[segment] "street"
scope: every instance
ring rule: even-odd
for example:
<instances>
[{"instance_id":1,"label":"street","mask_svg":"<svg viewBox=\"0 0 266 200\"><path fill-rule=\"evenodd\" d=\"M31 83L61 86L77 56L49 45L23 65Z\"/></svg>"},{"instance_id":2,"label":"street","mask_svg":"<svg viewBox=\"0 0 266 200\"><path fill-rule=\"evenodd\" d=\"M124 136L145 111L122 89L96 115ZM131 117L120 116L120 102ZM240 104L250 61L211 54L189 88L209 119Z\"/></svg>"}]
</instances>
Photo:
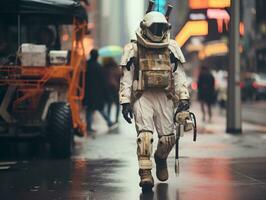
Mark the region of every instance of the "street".
<instances>
[{"instance_id":1,"label":"street","mask_svg":"<svg viewBox=\"0 0 266 200\"><path fill-rule=\"evenodd\" d=\"M108 199L121 200L125 199L132 200L140 199L144 200L188 200L195 199L236 200L265 199L266 191L266 140L265 127L244 123L244 135L229 135L224 133L224 118L218 115L218 110L215 110L215 116L212 124L203 125L200 121L200 116L197 103L191 110L197 113L200 133L197 143L192 142L192 134L187 134L181 141L181 148L180 175L176 177L174 171L174 151L169 155L168 164L170 178L167 182L161 183L155 177L155 186L152 193L143 194L138 185L139 178L137 173L138 169L136 153L136 134L133 125L127 125L122 118L119 129L108 134L102 133L97 135L95 139L88 138L84 139L76 138L75 155L70 159L62 160L50 159L45 147L41 147L40 153L36 154L22 145L15 150L11 146L8 150L1 148L0 177L0 194L1 200L33 199L92 200L96 199L103 200ZM98 128L104 128L100 118ZM153 169L154 178L155 173Z\"/></svg>"},{"instance_id":2,"label":"street","mask_svg":"<svg viewBox=\"0 0 266 200\"><path fill-rule=\"evenodd\" d=\"M243 119L249 122L251 122L263 125L264 123L265 125L266 113L266 101L264 100L262 101L255 102L249 103L244 103L242 109L243 107L242 114Z\"/></svg>"}]
</instances>

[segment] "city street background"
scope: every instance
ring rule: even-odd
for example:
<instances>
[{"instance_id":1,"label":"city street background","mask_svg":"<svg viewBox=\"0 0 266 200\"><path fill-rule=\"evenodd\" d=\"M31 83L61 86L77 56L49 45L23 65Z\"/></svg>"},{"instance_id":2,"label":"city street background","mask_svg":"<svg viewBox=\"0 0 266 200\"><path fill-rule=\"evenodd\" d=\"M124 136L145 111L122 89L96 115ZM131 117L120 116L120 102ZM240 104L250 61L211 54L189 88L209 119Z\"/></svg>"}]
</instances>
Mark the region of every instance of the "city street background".
<instances>
[{"instance_id":1,"label":"city street background","mask_svg":"<svg viewBox=\"0 0 266 200\"><path fill-rule=\"evenodd\" d=\"M180 139L180 173L177 177L174 171L175 153L173 149L168 159L169 180L161 183L155 176L155 166L152 172L155 179L155 185L152 192L143 193L139 185L137 150L135 125L127 123L123 118L118 100L119 79L121 75L120 60L124 45L137 38L135 32L139 27L148 5L148 0L105 0L55 1L4 0L0 2L0 200L169 200L266 200L266 25L266 0L155 0L155 10L164 13L168 3L174 6L169 21L172 25L171 38L177 41L187 61L183 66L187 76L189 90L191 94L191 112L196 114L198 129L198 140L194 143L192 133L187 133ZM210 120L202 114L199 96L199 76L204 66L214 79L213 114ZM90 62L92 49L100 51L97 67L93 72ZM89 92L96 102L85 103L84 97ZM154 132L155 145L159 139ZM92 104L102 104L103 109ZM228 122L233 122L234 127L230 127ZM108 108L112 108L110 118ZM117 122L115 111L119 113ZM234 4L234 13L232 2L240 4Z\"/></svg>"}]
</instances>

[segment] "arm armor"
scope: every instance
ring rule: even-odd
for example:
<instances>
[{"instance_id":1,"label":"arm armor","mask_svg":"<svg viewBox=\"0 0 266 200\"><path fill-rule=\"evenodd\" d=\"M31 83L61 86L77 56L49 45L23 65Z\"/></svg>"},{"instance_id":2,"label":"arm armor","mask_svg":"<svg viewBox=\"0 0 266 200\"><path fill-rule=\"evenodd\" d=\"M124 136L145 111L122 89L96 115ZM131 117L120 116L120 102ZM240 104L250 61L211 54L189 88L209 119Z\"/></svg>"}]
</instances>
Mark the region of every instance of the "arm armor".
<instances>
[{"instance_id":1,"label":"arm armor","mask_svg":"<svg viewBox=\"0 0 266 200\"><path fill-rule=\"evenodd\" d=\"M121 59L120 65L123 67L126 67L128 71L130 71L130 67L131 67L137 55L137 44L134 42L130 42L132 43L128 43L124 48L123 53Z\"/></svg>"}]
</instances>

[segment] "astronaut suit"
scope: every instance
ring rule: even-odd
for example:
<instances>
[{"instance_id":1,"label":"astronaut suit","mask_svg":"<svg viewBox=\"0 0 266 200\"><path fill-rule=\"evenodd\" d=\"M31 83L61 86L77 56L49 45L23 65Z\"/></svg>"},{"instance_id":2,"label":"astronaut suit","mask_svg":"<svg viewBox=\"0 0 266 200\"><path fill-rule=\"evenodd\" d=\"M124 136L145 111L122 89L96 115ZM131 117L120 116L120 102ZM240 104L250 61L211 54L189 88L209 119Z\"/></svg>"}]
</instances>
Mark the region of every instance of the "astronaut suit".
<instances>
[{"instance_id":1,"label":"astronaut suit","mask_svg":"<svg viewBox=\"0 0 266 200\"><path fill-rule=\"evenodd\" d=\"M151 174L152 162L150 158L152 154L154 127L156 130L159 138L157 148L154 155L156 166L156 172L157 178L161 181L166 181L168 178L167 164L166 160L171 150L175 144L174 113L176 106L184 110L189 109L189 95L186 78L182 64L186 61L176 41L170 39L170 35L169 31L171 27L167 20L169 16L164 15L159 12L153 11L149 8L139 28L136 32L137 40L131 42L125 46L121 60L121 65L123 70L123 74L120 81L120 103L123 108L122 112L125 119L129 124L134 116L137 133L137 153L139 165L140 185L143 189L151 189L154 185L154 181Z\"/></svg>"}]
</instances>

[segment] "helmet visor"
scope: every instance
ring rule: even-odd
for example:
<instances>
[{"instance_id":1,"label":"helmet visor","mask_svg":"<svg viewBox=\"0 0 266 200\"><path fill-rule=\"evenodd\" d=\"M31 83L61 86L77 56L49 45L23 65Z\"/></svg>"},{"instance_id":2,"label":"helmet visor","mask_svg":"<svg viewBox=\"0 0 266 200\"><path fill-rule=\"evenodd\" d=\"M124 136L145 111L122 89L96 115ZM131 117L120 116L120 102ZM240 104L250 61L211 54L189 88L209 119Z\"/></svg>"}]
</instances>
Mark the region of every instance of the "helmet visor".
<instances>
[{"instance_id":1,"label":"helmet visor","mask_svg":"<svg viewBox=\"0 0 266 200\"><path fill-rule=\"evenodd\" d=\"M156 36L162 37L168 30L168 28L167 24L163 23L154 23L148 28L151 33Z\"/></svg>"}]
</instances>

